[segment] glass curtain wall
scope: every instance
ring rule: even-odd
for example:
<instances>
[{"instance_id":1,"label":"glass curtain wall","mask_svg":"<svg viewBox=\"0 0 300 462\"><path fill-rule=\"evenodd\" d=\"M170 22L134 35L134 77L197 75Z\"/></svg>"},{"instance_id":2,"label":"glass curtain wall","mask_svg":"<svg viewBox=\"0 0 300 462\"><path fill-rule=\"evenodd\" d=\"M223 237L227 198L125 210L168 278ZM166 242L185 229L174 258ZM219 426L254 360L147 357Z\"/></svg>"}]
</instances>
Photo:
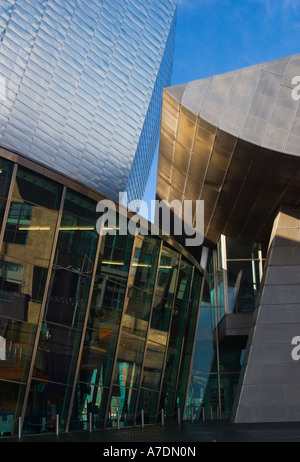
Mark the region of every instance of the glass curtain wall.
<instances>
[{"instance_id":1,"label":"glass curtain wall","mask_svg":"<svg viewBox=\"0 0 300 462\"><path fill-rule=\"evenodd\" d=\"M18 434L20 427L23 434L52 433L56 431L67 431L110 427L140 423L143 410L145 423L155 423L162 408L171 420L178 406L183 410L202 276L198 269L176 249L158 236L142 235L121 235L117 223L115 232L99 236L96 230L97 216L97 195L92 199L60 181L55 181L30 169L1 158L0 163L0 217L1 221L0 250L0 435ZM59 175L54 174L50 177L60 179Z\"/></svg>"},{"instance_id":2,"label":"glass curtain wall","mask_svg":"<svg viewBox=\"0 0 300 462\"><path fill-rule=\"evenodd\" d=\"M89 414L93 416L93 428L103 428L107 405L118 339L130 265L134 237L130 235L120 237L118 229L115 235L104 235L101 240L100 254L93 284L93 289L82 353L71 421L71 429L82 429L87 428L89 421Z\"/></svg>"},{"instance_id":3,"label":"glass curtain wall","mask_svg":"<svg viewBox=\"0 0 300 462\"><path fill-rule=\"evenodd\" d=\"M1 243L1 292L0 315L1 339L5 346L0 363L0 407L6 411L8 415L2 414L0 424L1 432L5 433L9 426L15 427L17 417L21 415L23 403L29 378L31 362L34 354L34 347L43 303L43 299L56 229L57 225L62 194L62 189L60 185L23 168L19 167L17 171L16 178L13 182L7 210L6 223L3 224L3 239Z\"/></svg>"},{"instance_id":4,"label":"glass curtain wall","mask_svg":"<svg viewBox=\"0 0 300 462\"><path fill-rule=\"evenodd\" d=\"M215 250L211 252L204 283L194 346L194 351L186 407L186 419L193 419L207 420L216 419L230 419L231 411L245 351L241 348L235 349L219 345L217 332L218 324L225 314L245 313L254 311L256 299L263 271L264 255L259 244L250 245L222 236Z\"/></svg>"},{"instance_id":5,"label":"glass curtain wall","mask_svg":"<svg viewBox=\"0 0 300 462\"><path fill-rule=\"evenodd\" d=\"M39 416L47 430L55 430L56 415L60 415L60 426L64 431L67 418L78 355L84 320L89 298L89 294L98 239L98 235L95 229L96 216L95 203L75 192L68 190L65 196L48 292L32 378L25 422L30 422Z\"/></svg>"}]
</instances>

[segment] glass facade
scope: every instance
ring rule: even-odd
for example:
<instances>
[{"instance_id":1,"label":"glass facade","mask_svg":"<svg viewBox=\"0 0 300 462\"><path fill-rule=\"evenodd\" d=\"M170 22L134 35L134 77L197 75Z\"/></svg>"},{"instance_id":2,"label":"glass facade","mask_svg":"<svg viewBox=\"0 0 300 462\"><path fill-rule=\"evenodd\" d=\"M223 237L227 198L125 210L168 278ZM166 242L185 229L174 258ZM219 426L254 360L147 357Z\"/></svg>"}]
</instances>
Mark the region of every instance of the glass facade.
<instances>
[{"instance_id":1,"label":"glass facade","mask_svg":"<svg viewBox=\"0 0 300 462\"><path fill-rule=\"evenodd\" d=\"M220 240L215 250L211 250L204 281L192 359L192 365L189 377L189 384L188 397L186 402L185 417L189 419L205 420L230 419L245 352L244 346L225 345L219 342L217 331L220 322L226 314L249 313L254 312L256 299L263 271L265 257L260 244L250 245L221 235Z\"/></svg>"},{"instance_id":2,"label":"glass facade","mask_svg":"<svg viewBox=\"0 0 300 462\"><path fill-rule=\"evenodd\" d=\"M59 419L59 431L75 431L89 428L92 418L92 428L99 429L140 423L142 410L146 423L156 423L163 408L168 420L173 420L178 408L184 412L195 329L203 277L198 263L170 238L163 236L121 234L117 225L114 234L98 234L96 227L97 218L96 205L103 197L97 193L31 161L4 150L0 162L1 213L0 298L0 435L18 434L20 421L23 435L56 431L57 415Z\"/></svg>"}]
</instances>

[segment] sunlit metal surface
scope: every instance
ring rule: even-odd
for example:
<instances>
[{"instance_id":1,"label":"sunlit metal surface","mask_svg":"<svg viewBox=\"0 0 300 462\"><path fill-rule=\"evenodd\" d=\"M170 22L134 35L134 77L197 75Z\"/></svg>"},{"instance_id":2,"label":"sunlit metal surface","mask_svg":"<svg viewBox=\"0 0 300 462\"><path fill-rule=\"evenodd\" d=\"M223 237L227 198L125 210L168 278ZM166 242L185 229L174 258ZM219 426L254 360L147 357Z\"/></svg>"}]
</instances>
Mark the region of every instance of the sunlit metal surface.
<instances>
[{"instance_id":1,"label":"sunlit metal surface","mask_svg":"<svg viewBox=\"0 0 300 462\"><path fill-rule=\"evenodd\" d=\"M216 243L222 234L243 240L268 242L274 219L280 205L299 205L300 198L300 104L292 96L292 78L300 73L300 54L193 82L165 89L163 99L160 150L158 166L157 197L171 202L175 199L204 199L205 215L204 223L206 243Z\"/></svg>"},{"instance_id":2,"label":"sunlit metal surface","mask_svg":"<svg viewBox=\"0 0 300 462\"><path fill-rule=\"evenodd\" d=\"M58 0L3 0L0 4L0 73L1 83L5 83L5 97L0 99L0 146L9 148L56 169L113 198L126 189L133 198L140 198L144 189L159 135L160 109L162 88L170 84L172 65L177 0L133 0L129 2L109 0L71 0L62 2Z\"/></svg>"}]
</instances>

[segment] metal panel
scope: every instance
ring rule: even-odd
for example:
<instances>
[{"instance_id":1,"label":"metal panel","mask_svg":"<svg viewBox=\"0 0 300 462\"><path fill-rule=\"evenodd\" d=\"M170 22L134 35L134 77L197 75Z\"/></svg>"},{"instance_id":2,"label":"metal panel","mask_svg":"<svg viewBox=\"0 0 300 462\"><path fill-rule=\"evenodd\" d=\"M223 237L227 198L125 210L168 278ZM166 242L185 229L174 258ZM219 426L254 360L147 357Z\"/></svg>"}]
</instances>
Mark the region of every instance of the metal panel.
<instances>
[{"instance_id":1,"label":"metal panel","mask_svg":"<svg viewBox=\"0 0 300 462\"><path fill-rule=\"evenodd\" d=\"M258 239L267 244L275 213L281 204L298 205L299 187L300 152L299 121L300 107L299 102L292 99L291 86L283 86L282 75L291 75L299 61L299 54L290 57L251 67L164 90L164 100L172 110L171 116L164 103L162 111L163 126L161 133L160 154L158 164L157 190L161 199L203 199L205 203L204 223L207 243L216 243L222 233L229 236L251 241ZM174 98L178 91L181 95L181 108ZM183 103L186 105L188 112L184 111ZM163 129L168 125L168 133ZM194 109L194 117L190 113Z\"/></svg>"},{"instance_id":2,"label":"metal panel","mask_svg":"<svg viewBox=\"0 0 300 462\"><path fill-rule=\"evenodd\" d=\"M2 146L16 151L72 177L88 186L117 199L119 191L127 190L133 198L142 197L158 139L160 118L160 108L162 89L170 84L175 33L175 21L177 0L151 0L146 3L141 0L134 0L130 2L115 2L111 0L94 0L87 2L48 0L31 1L15 0L12 5L3 6L4 11L0 31L0 75L4 77L7 89L5 101L1 101L0 142ZM137 171L140 175L139 182L133 178ZM107 180L107 170L114 174ZM121 116L126 116L126 126ZM130 176L131 167L136 171Z\"/></svg>"}]
</instances>

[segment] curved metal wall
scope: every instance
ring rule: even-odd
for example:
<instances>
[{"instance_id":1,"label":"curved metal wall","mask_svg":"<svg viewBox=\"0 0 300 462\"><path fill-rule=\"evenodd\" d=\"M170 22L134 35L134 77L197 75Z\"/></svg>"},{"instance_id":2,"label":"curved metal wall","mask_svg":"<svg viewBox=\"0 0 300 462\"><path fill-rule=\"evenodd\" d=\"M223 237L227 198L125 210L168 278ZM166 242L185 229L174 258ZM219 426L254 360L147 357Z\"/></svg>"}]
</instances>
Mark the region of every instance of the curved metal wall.
<instances>
[{"instance_id":1,"label":"curved metal wall","mask_svg":"<svg viewBox=\"0 0 300 462\"><path fill-rule=\"evenodd\" d=\"M0 7L0 83L5 85L4 95L0 93L0 144L6 148L16 150L34 160L39 161L117 200L119 191L125 191L126 185L133 199L142 199L140 185L147 182L147 171L141 172L138 184L133 180L127 185L128 178L135 156L147 162L150 169L158 136L162 88L170 84L173 55L175 20L177 0L134 0L118 2L110 0L72 0L63 2L56 0L2 0ZM150 130L156 141L145 135ZM141 136L143 140L139 146Z\"/></svg>"}]
</instances>

